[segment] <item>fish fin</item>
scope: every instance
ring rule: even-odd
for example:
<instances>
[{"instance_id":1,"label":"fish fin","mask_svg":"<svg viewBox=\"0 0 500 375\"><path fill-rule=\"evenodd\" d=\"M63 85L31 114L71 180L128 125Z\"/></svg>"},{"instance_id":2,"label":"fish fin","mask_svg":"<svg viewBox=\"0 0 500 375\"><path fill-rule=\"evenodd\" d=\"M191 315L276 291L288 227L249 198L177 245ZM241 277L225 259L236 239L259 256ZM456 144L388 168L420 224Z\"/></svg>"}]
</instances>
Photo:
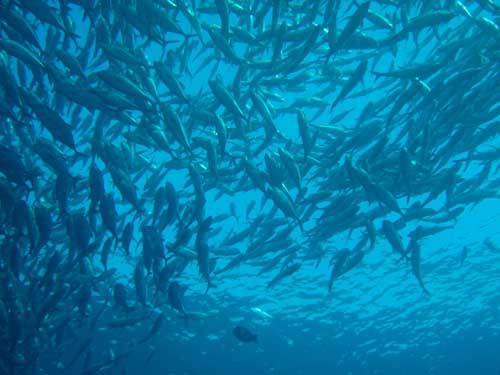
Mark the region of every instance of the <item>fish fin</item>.
<instances>
[{"instance_id":1,"label":"fish fin","mask_svg":"<svg viewBox=\"0 0 500 375\"><path fill-rule=\"evenodd\" d=\"M206 291L205 289L205 294L207 294L210 288L217 288L217 285L214 284L210 281L208 281Z\"/></svg>"},{"instance_id":2,"label":"fish fin","mask_svg":"<svg viewBox=\"0 0 500 375\"><path fill-rule=\"evenodd\" d=\"M188 40L190 39L198 36L198 34L183 34L184 39L185 39L184 43Z\"/></svg>"},{"instance_id":3,"label":"fish fin","mask_svg":"<svg viewBox=\"0 0 500 375\"><path fill-rule=\"evenodd\" d=\"M304 230L303 222L301 218L297 217L297 222L298 220L299 227L302 233L305 233L305 228Z\"/></svg>"},{"instance_id":4,"label":"fish fin","mask_svg":"<svg viewBox=\"0 0 500 375\"><path fill-rule=\"evenodd\" d=\"M183 296L184 296L184 295L188 288L188 286L180 286L179 289L180 295Z\"/></svg>"},{"instance_id":5,"label":"fish fin","mask_svg":"<svg viewBox=\"0 0 500 375\"><path fill-rule=\"evenodd\" d=\"M183 318L185 327L188 328L189 326L189 317L187 313L187 312L184 311L183 314Z\"/></svg>"},{"instance_id":6,"label":"fish fin","mask_svg":"<svg viewBox=\"0 0 500 375\"><path fill-rule=\"evenodd\" d=\"M142 344L150 340L153 337L149 334L142 339L138 341L138 344Z\"/></svg>"}]
</instances>

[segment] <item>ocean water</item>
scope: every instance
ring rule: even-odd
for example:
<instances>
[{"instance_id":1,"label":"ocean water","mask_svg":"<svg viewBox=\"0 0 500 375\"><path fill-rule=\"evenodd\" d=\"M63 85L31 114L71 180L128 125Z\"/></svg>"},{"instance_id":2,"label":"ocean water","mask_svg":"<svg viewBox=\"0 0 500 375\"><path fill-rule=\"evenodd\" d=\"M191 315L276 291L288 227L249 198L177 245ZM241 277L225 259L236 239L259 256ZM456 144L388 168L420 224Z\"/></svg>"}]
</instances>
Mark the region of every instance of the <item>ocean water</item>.
<instances>
[{"instance_id":1,"label":"ocean water","mask_svg":"<svg viewBox=\"0 0 500 375\"><path fill-rule=\"evenodd\" d=\"M363 188L344 186L338 174L349 156L361 170L363 154L386 136L391 146L370 158L366 169L375 185L388 186L405 214L413 203L424 201L446 169L458 165L457 185L478 192L490 183L497 192L498 159L462 163L454 160L499 148L497 133L467 149L467 136L455 145L447 143L457 129L482 129L500 119L498 115L480 120L496 110L495 103L467 117L467 101L500 99L500 79L498 57L500 32L493 32L491 45L483 42L487 33L477 20L481 16L499 25L499 3L474 1L464 2L475 18L465 17L454 1L436 1L428 12L446 10L457 14L453 19L411 33L395 47L337 51L326 65L328 27L322 27L319 40L298 66L276 80L297 79L297 84L252 83L263 95L281 136L257 155L245 150L256 150L264 139L263 120L248 97L252 84L242 78L241 107L259 125L243 140L231 135L227 141L228 157L219 159L219 177L213 178L204 149L196 146L187 154L171 134L167 139L180 159L174 163L170 154L151 144L146 146L128 136L141 126L141 110L122 111L138 121L135 127L107 112L104 139L121 150L124 161L135 166L129 170L144 212L140 213L122 196L101 156L95 163L103 173L105 190L115 198L120 233L127 222L135 222L130 255L125 254L116 239L106 267L115 270L111 277L96 281L103 272L102 245L111 235L98 214L91 242L97 247L86 256L92 270L56 274L55 278L70 288L31 336L27 335L47 297L33 297L47 289L38 286L51 253L59 251L70 265L72 242L56 203L43 190L54 190L57 173L45 164L2 111L2 142L21 154L25 163L39 166L41 173L33 190L26 193L20 185L13 184L16 197L25 201L31 209L43 202L51 209L55 231L48 246L32 255L24 234L15 236L25 265L16 281L3 282L2 300L9 318L2 322L0 360L5 374L139 374L190 375L409 374L500 374L500 250L498 193L456 206L465 208L457 219L435 224L421 219L409 221L398 231L406 247L417 225L450 227L420 240L420 273L429 295L425 294L414 276L410 262L393 251L381 230L383 220L397 221L402 216L392 210L374 221L377 232L375 247L363 246L364 255L360 264L334 280L332 291L327 290L335 258L343 248L352 251L367 234L363 226L349 226L324 239L315 230L328 227L319 218L334 196L344 195L355 202ZM203 176L205 202L203 217L228 215L211 225L209 258L216 263L209 291L195 259L191 259L183 270L171 278L187 288L183 301L185 311L198 315L190 319L175 310L165 294L158 297L153 274L146 274L146 307L136 301L135 269L143 257L144 240L140 227L149 223L155 198L146 194L147 181L159 168L165 171L160 183L171 182L178 194L181 213L193 206L195 191L188 167L191 163ZM193 146L197 137L218 142L213 126L191 116L193 111L201 108L224 116L233 135L238 121L218 104L207 82L216 77L234 94L233 82L241 66L230 62L215 46L168 32L166 45L150 42L136 29L131 33L137 53L152 62L161 62L173 69L192 103L179 103L154 73L151 77L161 101L171 106L181 119ZM79 188L71 193L68 213L83 211L89 219L88 176L93 152L91 141L101 110L82 109L80 116L71 116L78 104L58 97L52 79L23 87L15 54L4 49L15 84L37 95L71 125L80 156L54 140L36 116L23 117L23 107L11 106L17 117L30 124L28 139L46 138L63 151ZM306 210L299 197L331 188L331 196L320 203L301 231L296 219L285 214L251 182L239 161L246 157L267 174L265 155L276 155L280 147L286 147L303 170L301 193L288 178L285 182L301 216ZM395 100L410 89L416 80L378 77L373 72L386 72L437 60L439 46L453 42L465 44L453 58L423 81L433 89L453 75L474 68L481 69L481 79L466 79L448 92L465 100L454 107L438 93L433 108L408 105L386 129L385 120ZM397 138L408 125L418 134L427 122L450 137L436 136L432 157L449 148L453 158L417 159L419 191L407 197L400 181L387 182L401 169L395 156L411 142ZM407 10L411 19L420 15L425 1L370 1L370 10L387 16L395 25L395 32L376 28L366 18L357 29L380 41L403 29L402 14ZM56 48L78 57L97 28L78 1L68 2L70 19L74 22L76 41L55 40ZM320 24L328 1L309 2L281 1L292 8L281 17L289 23ZM106 69L131 77L136 66L113 62L96 47L91 49L84 85L102 84L93 73ZM300 110L319 137L311 153L322 168L308 167L302 160L302 143L295 111ZM17 1L13 6L34 30L45 51L56 28L36 19L29 10L33 1ZM263 247L270 236L291 226L289 237L262 256L250 259L225 272L218 272L237 255ZM137 2L89 1L92 10L109 5L111 16L98 21L118 25L110 43L124 43L119 29L129 27L133 21L117 11L119 3L132 5ZM235 3L260 9L273 1L231 2L229 22L258 35L265 31L246 26L242 20L259 18L258 11L250 16L238 12ZM329 107L360 62L367 60L369 68L349 94L330 112ZM193 1L196 19L202 24L221 24L214 1ZM180 229L175 223L160 231L167 262L183 258L170 250ZM354 125L369 101L380 108L364 122L381 128L373 136ZM337 16L337 36L345 29L358 6L342 0ZM124 283L131 312L118 309L113 299L113 285ZM231 236L248 228L260 215L265 217L256 230L228 249L224 244ZM298 244L300 250L265 273L258 272L275 256ZM434 209L436 218L449 212L446 195L443 191L425 207ZM287 262L300 264L300 269L271 287L267 286ZM355 138L357 133L366 145L347 147L339 159L334 155L345 143L333 148L335 140ZM235 326L244 326L257 336L256 342L243 343L232 334ZM372 197L361 196L359 216L385 205ZM196 32L183 12L168 11L187 34ZM77 291L90 284L89 312L83 316ZM144 320L128 327L111 328L112 322L144 314ZM10 243L10 216L2 214L2 243ZM49 331L67 317L61 343ZM235 38L232 42L237 56L245 56L249 47ZM158 314L165 316L160 329L145 341ZM65 78L78 81L58 60L54 65ZM298 103L309 98L325 101L320 108ZM9 273L8 252L2 249L2 273ZM439 114L462 116L441 126ZM319 14L308 21L307 14L313 14L313 3L321 4ZM5 29L7 12L2 21L1 37L13 39ZM270 45L256 57L272 58ZM262 22L269 27L273 18L270 10ZM8 358L21 358L30 364L13 364ZM44 64L58 59L39 53ZM485 180L475 181L486 168L491 168ZM478 37L478 51L466 38ZM57 13L64 1L49 3ZM325 97L329 77L336 83ZM128 153L147 162L134 164ZM37 82L28 68L27 81ZM206 43L211 39L206 31L202 31ZM195 234L188 245L195 248ZM9 300L6 290L15 290Z\"/></svg>"}]
</instances>

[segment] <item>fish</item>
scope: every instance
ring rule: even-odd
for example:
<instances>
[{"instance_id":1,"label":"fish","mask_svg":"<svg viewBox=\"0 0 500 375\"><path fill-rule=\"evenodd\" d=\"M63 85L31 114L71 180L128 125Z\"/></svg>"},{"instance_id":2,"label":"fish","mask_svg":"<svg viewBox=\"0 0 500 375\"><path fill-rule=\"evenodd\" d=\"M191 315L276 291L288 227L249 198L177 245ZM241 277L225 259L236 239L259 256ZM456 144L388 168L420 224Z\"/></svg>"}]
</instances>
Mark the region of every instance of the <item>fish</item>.
<instances>
[{"instance_id":1,"label":"fish","mask_svg":"<svg viewBox=\"0 0 500 375\"><path fill-rule=\"evenodd\" d=\"M499 198L497 137L500 131L498 77L499 6L493 1L334 1L234 0L61 1L19 0L0 3L0 345L0 374L78 372L84 374L115 373L149 363L165 342L177 347L190 335L205 332L210 340L220 340L227 325L214 325L208 317L229 316L234 336L243 343L257 341L257 336L242 325L238 310L260 318L261 323L277 324L263 306L278 312L285 325L291 312L296 317L293 328L308 333L311 319L327 325L320 287L325 283L330 295L341 278L357 289L344 288L335 308L348 301L350 313L370 311L367 327L389 327L384 304L375 303L388 286L402 309L416 308L414 279L426 296L431 278L440 294L451 288L460 299L468 288L455 288L457 268L438 259L457 255L463 268L473 248L477 256L468 272L478 280L489 278L489 259L499 251L492 233L482 233L497 217L480 218L481 231L457 234L458 241L433 252L434 241L459 229L466 216L477 222L473 208ZM347 345L360 367L375 345L367 338L362 346ZM339 341L352 343L346 332L356 332L358 320L340 319ZM442 325L444 338L457 321L450 313ZM398 354L403 346L396 338L390 354ZM488 305L487 289L474 291ZM409 345L429 344L420 334ZM194 321L188 332L177 320ZM409 270L412 276L390 281ZM440 363L434 352L427 363ZM404 316L400 322L413 333ZM192 301L197 311L186 310ZM469 320L458 323L467 330ZM422 268L427 262L440 267ZM227 361L219 361L222 372Z\"/></svg>"},{"instance_id":2,"label":"fish","mask_svg":"<svg viewBox=\"0 0 500 375\"><path fill-rule=\"evenodd\" d=\"M267 195L271 198L276 205L285 215L294 219L297 221L301 230L304 231L303 225L301 220L293 204L293 203L283 190L282 188L277 188L270 186L267 191Z\"/></svg>"},{"instance_id":3,"label":"fish","mask_svg":"<svg viewBox=\"0 0 500 375\"><path fill-rule=\"evenodd\" d=\"M145 277L144 269L144 265L142 261L139 261L136 266L134 272L134 282L136 294L137 302L141 304L144 307L146 307L147 301L147 293Z\"/></svg>"},{"instance_id":4,"label":"fish","mask_svg":"<svg viewBox=\"0 0 500 375\"><path fill-rule=\"evenodd\" d=\"M407 248L406 252L412 254L410 255L412 271L420 286L424 293L428 296L430 296L430 292L425 288L421 275L420 270L421 260L420 251L421 251L419 242L418 229L416 229L417 235L412 236Z\"/></svg>"},{"instance_id":5,"label":"fish","mask_svg":"<svg viewBox=\"0 0 500 375\"><path fill-rule=\"evenodd\" d=\"M172 308L180 313L185 317L186 315L186 311L184 307L183 300L184 294L188 287L181 286L178 282L174 281L169 284L168 291L168 300Z\"/></svg>"},{"instance_id":6,"label":"fish","mask_svg":"<svg viewBox=\"0 0 500 375\"><path fill-rule=\"evenodd\" d=\"M244 343L257 342L257 335L253 333L246 328L242 326L237 326L233 328L233 335L240 341Z\"/></svg>"},{"instance_id":7,"label":"fish","mask_svg":"<svg viewBox=\"0 0 500 375\"><path fill-rule=\"evenodd\" d=\"M347 260L349 256L349 252L345 250L344 250L337 252L335 259L334 265L333 265L328 285L328 289L330 293L331 292L333 285L334 280L340 276L343 272L344 267Z\"/></svg>"},{"instance_id":8,"label":"fish","mask_svg":"<svg viewBox=\"0 0 500 375\"><path fill-rule=\"evenodd\" d=\"M207 282L207 287L206 292L208 292L209 288L216 286L211 282L210 272L211 274L209 255L210 249L207 243L206 236L207 238L207 232L209 232L212 221L212 217L207 217L200 225L197 235L195 243L196 249L196 257L198 264L199 272Z\"/></svg>"},{"instance_id":9,"label":"fish","mask_svg":"<svg viewBox=\"0 0 500 375\"><path fill-rule=\"evenodd\" d=\"M340 50L346 47L346 43L351 39L354 33L362 24L364 19L367 15L370 5L370 1L368 1L359 5L353 15L349 17L349 21L343 29L338 37L330 38L329 39L330 50L328 55L327 60L329 59L331 55L336 53Z\"/></svg>"},{"instance_id":10,"label":"fish","mask_svg":"<svg viewBox=\"0 0 500 375\"><path fill-rule=\"evenodd\" d=\"M301 265L300 263L294 263L288 266L287 266L278 273L267 285L268 288L275 286L276 284L285 278L290 276L296 272L300 269Z\"/></svg>"},{"instance_id":11,"label":"fish","mask_svg":"<svg viewBox=\"0 0 500 375\"><path fill-rule=\"evenodd\" d=\"M400 235L399 235L394 227L393 223L387 220L384 220L383 225L383 232L386 238L389 242L394 252L400 254L403 259L403 257L407 258L407 252L405 249Z\"/></svg>"},{"instance_id":12,"label":"fish","mask_svg":"<svg viewBox=\"0 0 500 375\"><path fill-rule=\"evenodd\" d=\"M463 266L464 263L467 258L469 251L469 250L467 246L464 246L460 254L460 266Z\"/></svg>"},{"instance_id":13,"label":"fish","mask_svg":"<svg viewBox=\"0 0 500 375\"><path fill-rule=\"evenodd\" d=\"M109 322L108 326L111 328L120 329L126 327L134 326L141 323L149 318L148 317L147 315L139 315L137 316L120 319L113 320Z\"/></svg>"},{"instance_id":14,"label":"fish","mask_svg":"<svg viewBox=\"0 0 500 375\"><path fill-rule=\"evenodd\" d=\"M368 63L367 61L361 61L357 66L350 76L348 80L341 90L336 98L332 103L330 107L330 112L332 112L335 107L351 92L362 79L367 69Z\"/></svg>"},{"instance_id":15,"label":"fish","mask_svg":"<svg viewBox=\"0 0 500 375\"><path fill-rule=\"evenodd\" d=\"M131 308L128 303L127 296L127 288L124 284L120 283L116 283L113 288L113 293L114 301L116 306L122 308L126 311L131 309Z\"/></svg>"},{"instance_id":16,"label":"fish","mask_svg":"<svg viewBox=\"0 0 500 375\"><path fill-rule=\"evenodd\" d=\"M144 343L150 340L156 335L157 335L160 330L164 322L165 314L162 312L157 315L157 316L152 325L149 332L148 333L144 338L140 340L140 343Z\"/></svg>"},{"instance_id":17,"label":"fish","mask_svg":"<svg viewBox=\"0 0 500 375\"><path fill-rule=\"evenodd\" d=\"M273 317L273 316L265 311L258 307L252 307L250 310L255 313L259 316L266 319L272 319Z\"/></svg>"},{"instance_id":18,"label":"fish","mask_svg":"<svg viewBox=\"0 0 500 375\"><path fill-rule=\"evenodd\" d=\"M31 51L21 44L20 44L15 41L7 39L2 39L0 42L0 49L11 56L21 61L30 67L34 71L44 70L45 66L40 57L36 53Z\"/></svg>"}]
</instances>

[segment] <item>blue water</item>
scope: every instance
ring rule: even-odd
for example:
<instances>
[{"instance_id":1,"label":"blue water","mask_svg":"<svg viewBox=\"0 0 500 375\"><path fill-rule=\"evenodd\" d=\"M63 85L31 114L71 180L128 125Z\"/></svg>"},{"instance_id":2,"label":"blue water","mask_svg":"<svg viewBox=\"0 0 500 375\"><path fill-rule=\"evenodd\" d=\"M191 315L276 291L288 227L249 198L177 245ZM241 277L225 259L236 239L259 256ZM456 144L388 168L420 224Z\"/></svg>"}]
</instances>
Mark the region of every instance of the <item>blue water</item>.
<instances>
[{"instance_id":1,"label":"blue water","mask_svg":"<svg viewBox=\"0 0 500 375\"><path fill-rule=\"evenodd\" d=\"M450 229L421 241L421 273L430 297L423 294L409 266L393 252L382 234L378 235L375 248L366 254L361 264L335 281L333 291L329 294L327 286L331 270L330 259L338 249L354 247L361 237L361 231L339 233L321 246L325 253L320 262L304 260L299 271L272 288L266 286L280 268L258 276L262 258L249 261L212 278L217 287L205 294L206 282L198 273L197 261L192 261L177 280L188 287L185 297L186 311L205 314L200 320L185 321L167 306L149 308L156 314L164 310L166 319L159 333L144 345L134 346L149 331L152 321L148 320L139 326L126 329L109 329L106 322L121 315L109 305L93 337L91 362L106 359L110 350L117 354L135 348L126 359L101 372L105 374L220 375L380 374L386 375L441 374L500 374L500 238L498 224L499 200L488 199L474 206L469 205ZM255 189L217 197L218 189L210 189L206 194L205 216L230 215L230 206L234 205L237 215L214 225L223 229L209 241L215 255L221 249L225 238L246 228L259 213L270 212L274 204L269 200L262 202L262 194ZM318 116L313 108L301 108L307 118L316 125L333 126L349 131L368 101L377 101L388 96L397 83L387 86L368 73L359 87L330 114L328 110ZM294 113L278 110L282 104L317 95L325 87L313 79L319 74L311 68L304 91L269 90L280 97L269 101L276 108L275 125L291 143L301 144ZM211 63L192 76L185 74L181 78L187 93L203 102L212 98L207 83L214 72L230 87L236 72L234 65L222 63L215 68L217 61L212 57ZM34 373L73 374L83 370L84 354L74 368L66 369L62 366L72 355L85 330L84 322L74 327L75 340L71 339L56 352L41 352L39 368ZM412 63L429 61L436 40L414 53L416 48L412 36L398 45L397 56L387 50L368 70L386 71ZM141 253L139 225L136 221L131 257L126 257L119 250L111 254L108 267L116 269L115 280L130 284L129 299L134 302L132 273ZM164 181L170 181L179 193L183 205L192 194L192 187L186 169L167 171ZM82 43L88 37L89 23L78 8L72 6L72 16ZM236 325L243 325L259 336L256 343L240 343L231 332ZM131 206L123 201L107 174L106 191L113 192L120 217L131 214ZM461 16L435 29L438 34L445 35L467 21ZM144 154L156 166L169 161L168 154L148 149ZM291 235L295 243L304 244L303 255L311 248L310 238L296 228ZM194 52L188 63L194 73L212 51L208 48L198 58ZM76 175L88 176L88 160L77 160L70 170ZM159 60L165 53L154 44L143 51L151 62ZM473 163L461 176L470 180L480 172L481 166ZM166 245L175 240L176 228L171 225L162 235ZM347 76L359 62L355 59L353 63L333 65ZM91 311L98 311L104 297L94 289ZM255 238L249 238L233 247L244 253ZM214 255L220 270L232 257ZM441 196L428 207L442 209L445 197ZM490 179L498 178L498 161L493 161ZM200 21L218 23L218 18L213 15L202 15ZM36 31L41 41L45 40L47 28L40 25ZM255 132L251 141L253 146L260 142L264 132ZM96 274L103 270L97 255L93 260ZM416 226L412 223L401 232L406 243L408 233ZM417 36L420 41L432 36L427 28ZM464 245L470 249L462 266L460 257ZM349 111L338 123L331 123L331 117ZM256 205L247 219L245 210L253 200ZM190 30L188 22L179 15L180 27ZM263 168L264 152L253 161ZM411 203L401 198L398 202L404 211ZM142 178L136 183L141 195L146 178ZM209 133L214 129L198 129L191 135ZM314 219L305 223L306 232L315 226ZM307 190L314 193L319 187L309 182ZM149 210L153 209L151 197L144 197ZM347 17L340 17L339 30L347 23ZM374 38L389 34L383 31L373 31ZM239 141L229 140L228 144L237 150ZM48 137L48 133L37 126L38 134ZM60 309L71 311L71 300ZM332 91L327 100L330 104L337 95ZM265 317L254 311L257 307L270 316ZM372 0L373 9L386 9ZM309 55L305 62L314 62L317 56ZM120 136L114 140L116 146L125 140ZM244 47L237 44L236 53L243 53ZM160 94L167 89L157 82ZM96 115L83 110L82 117ZM291 186L291 194L295 197L299 192ZM265 151L277 152L276 144ZM378 204L373 203L363 209L374 209ZM466 2L476 11L476 2ZM496 137L489 146L499 146ZM391 213L388 218L395 220L399 217ZM76 208L88 206L85 200ZM180 44L172 43L171 52ZM103 170L105 165L99 161L98 166ZM280 211L275 218L284 218Z\"/></svg>"}]
</instances>

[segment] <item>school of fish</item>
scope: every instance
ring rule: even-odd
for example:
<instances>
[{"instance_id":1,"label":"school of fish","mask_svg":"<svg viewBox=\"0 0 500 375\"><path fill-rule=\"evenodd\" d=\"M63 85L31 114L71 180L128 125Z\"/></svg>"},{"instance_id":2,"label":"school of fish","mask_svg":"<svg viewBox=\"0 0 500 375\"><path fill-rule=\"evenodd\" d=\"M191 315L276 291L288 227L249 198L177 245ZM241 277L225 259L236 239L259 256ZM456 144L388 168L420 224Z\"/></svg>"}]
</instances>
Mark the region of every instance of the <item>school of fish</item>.
<instances>
[{"instance_id":1,"label":"school of fish","mask_svg":"<svg viewBox=\"0 0 500 375\"><path fill-rule=\"evenodd\" d=\"M0 0L0 373L10 374L61 373L98 374L120 365L138 348L153 341L163 330L185 330L190 321L210 318L210 312L186 308L187 299L208 300L229 294L234 279L242 277L248 294L282 296L307 286L335 301L338 284L363 268L365 260L377 252L394 264L376 267L404 270L401 282L411 281L405 292L427 300L435 297L420 266L427 261L422 247L427 239L453 228L464 212L488 199L499 199L500 71L500 6L492 0L374 0L370 1L310 0ZM112 339L124 330L138 332L134 344L92 356L92 344L103 331ZM257 342L257 335L240 325L227 327L241 342ZM469 249L464 243L456 257L465 268ZM265 320L273 317L263 309L253 308Z\"/></svg>"}]
</instances>

